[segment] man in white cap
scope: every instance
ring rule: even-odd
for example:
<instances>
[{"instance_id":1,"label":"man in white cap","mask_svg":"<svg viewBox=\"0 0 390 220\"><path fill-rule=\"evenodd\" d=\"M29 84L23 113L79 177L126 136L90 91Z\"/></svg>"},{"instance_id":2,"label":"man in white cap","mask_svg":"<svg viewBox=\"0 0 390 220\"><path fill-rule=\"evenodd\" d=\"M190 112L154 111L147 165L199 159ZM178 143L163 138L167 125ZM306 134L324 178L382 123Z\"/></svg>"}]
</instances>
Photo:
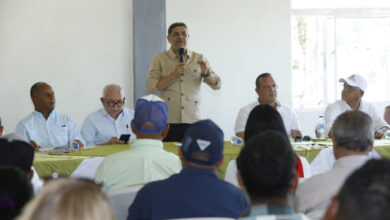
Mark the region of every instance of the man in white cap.
<instances>
[{"instance_id":1,"label":"man in white cap","mask_svg":"<svg viewBox=\"0 0 390 220\"><path fill-rule=\"evenodd\" d=\"M134 118L131 123L131 127L137 138L131 145L130 150L121 152L107 156L100 165L95 175L95 179L104 183L109 190L127 186L142 185L152 181L164 179L173 174L178 173L181 169L181 163L179 157L172 153L164 150L162 141L166 136L169 130L168 119L168 108L166 103L162 99L152 94L147 96L142 97L137 100L135 108Z\"/></svg>"},{"instance_id":2,"label":"man in white cap","mask_svg":"<svg viewBox=\"0 0 390 220\"><path fill-rule=\"evenodd\" d=\"M325 126L326 132L330 137L333 136L329 132L332 125L337 116L344 112L348 110L359 110L368 114L371 118L373 122L375 134L376 139L382 138L385 132L390 129L387 123L385 122L383 117L379 114L377 110L372 104L365 102L362 98L367 87L367 81L361 76L357 74L353 74L347 78L341 78L338 82L344 83L344 87L342 91L342 99L335 102L327 106L325 110Z\"/></svg>"}]
</instances>

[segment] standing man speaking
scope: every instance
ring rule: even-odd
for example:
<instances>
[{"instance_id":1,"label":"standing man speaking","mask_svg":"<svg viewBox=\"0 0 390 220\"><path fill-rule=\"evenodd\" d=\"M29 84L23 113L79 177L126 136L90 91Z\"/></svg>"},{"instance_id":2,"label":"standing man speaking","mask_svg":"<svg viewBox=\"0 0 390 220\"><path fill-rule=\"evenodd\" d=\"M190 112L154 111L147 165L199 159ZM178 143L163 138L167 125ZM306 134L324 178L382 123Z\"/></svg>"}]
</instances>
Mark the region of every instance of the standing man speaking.
<instances>
[{"instance_id":1,"label":"standing man speaking","mask_svg":"<svg viewBox=\"0 0 390 220\"><path fill-rule=\"evenodd\" d=\"M188 126L188 125L201 119L201 113L200 108L201 100L200 93L202 81L209 85L214 90L220 89L221 83L220 77L214 73L205 57L201 54L191 51L186 48L189 37L187 27L184 23L174 23L169 27L167 39L171 46L169 50L159 54L155 55L152 59L146 82L146 90L150 93L161 91L161 97L168 105L168 122L170 126L169 132L164 141L181 141Z\"/></svg>"}]
</instances>

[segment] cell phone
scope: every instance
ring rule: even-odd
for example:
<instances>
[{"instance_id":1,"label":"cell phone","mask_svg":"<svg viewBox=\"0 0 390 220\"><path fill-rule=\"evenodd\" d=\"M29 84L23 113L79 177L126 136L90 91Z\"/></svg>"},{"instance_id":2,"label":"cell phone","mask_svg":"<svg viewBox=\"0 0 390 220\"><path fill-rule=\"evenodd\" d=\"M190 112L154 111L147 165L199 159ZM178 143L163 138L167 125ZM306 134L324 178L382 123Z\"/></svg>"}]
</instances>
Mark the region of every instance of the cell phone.
<instances>
[{"instance_id":1,"label":"cell phone","mask_svg":"<svg viewBox=\"0 0 390 220\"><path fill-rule=\"evenodd\" d=\"M119 139L120 141L124 141L127 145L129 139L131 135L132 134L122 134Z\"/></svg>"}]
</instances>

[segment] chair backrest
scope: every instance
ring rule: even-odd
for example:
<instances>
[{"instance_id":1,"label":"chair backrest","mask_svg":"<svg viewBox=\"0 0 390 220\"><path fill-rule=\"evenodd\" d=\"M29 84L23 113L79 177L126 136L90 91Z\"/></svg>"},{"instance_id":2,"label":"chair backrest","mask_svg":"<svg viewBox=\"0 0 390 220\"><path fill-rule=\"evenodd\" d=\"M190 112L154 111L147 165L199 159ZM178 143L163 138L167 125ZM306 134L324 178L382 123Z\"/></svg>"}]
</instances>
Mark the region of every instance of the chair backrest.
<instances>
[{"instance_id":1,"label":"chair backrest","mask_svg":"<svg viewBox=\"0 0 390 220\"><path fill-rule=\"evenodd\" d=\"M387 123L390 124L390 105L388 106L386 106L384 112L384 118Z\"/></svg>"},{"instance_id":2,"label":"chair backrest","mask_svg":"<svg viewBox=\"0 0 390 220\"><path fill-rule=\"evenodd\" d=\"M108 193L108 194L112 202L114 214L115 214L117 220L126 220L128 215L128 210L130 206L134 200L137 193L143 186L144 185L138 185L136 186L132 186L111 190Z\"/></svg>"}]
</instances>

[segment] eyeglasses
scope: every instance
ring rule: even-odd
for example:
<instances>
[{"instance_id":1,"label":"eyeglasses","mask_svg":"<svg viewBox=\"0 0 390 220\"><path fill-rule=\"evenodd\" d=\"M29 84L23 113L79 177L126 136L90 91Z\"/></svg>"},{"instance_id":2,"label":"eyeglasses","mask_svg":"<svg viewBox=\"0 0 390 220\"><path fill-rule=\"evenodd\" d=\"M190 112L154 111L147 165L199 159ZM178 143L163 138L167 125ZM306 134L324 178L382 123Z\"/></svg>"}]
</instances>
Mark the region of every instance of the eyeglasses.
<instances>
[{"instance_id":1,"label":"eyeglasses","mask_svg":"<svg viewBox=\"0 0 390 220\"><path fill-rule=\"evenodd\" d=\"M113 100L108 100L108 101L106 100L107 105L110 107L115 107L117 105L119 107L121 107L124 103L126 101L122 100L115 101Z\"/></svg>"}]
</instances>

